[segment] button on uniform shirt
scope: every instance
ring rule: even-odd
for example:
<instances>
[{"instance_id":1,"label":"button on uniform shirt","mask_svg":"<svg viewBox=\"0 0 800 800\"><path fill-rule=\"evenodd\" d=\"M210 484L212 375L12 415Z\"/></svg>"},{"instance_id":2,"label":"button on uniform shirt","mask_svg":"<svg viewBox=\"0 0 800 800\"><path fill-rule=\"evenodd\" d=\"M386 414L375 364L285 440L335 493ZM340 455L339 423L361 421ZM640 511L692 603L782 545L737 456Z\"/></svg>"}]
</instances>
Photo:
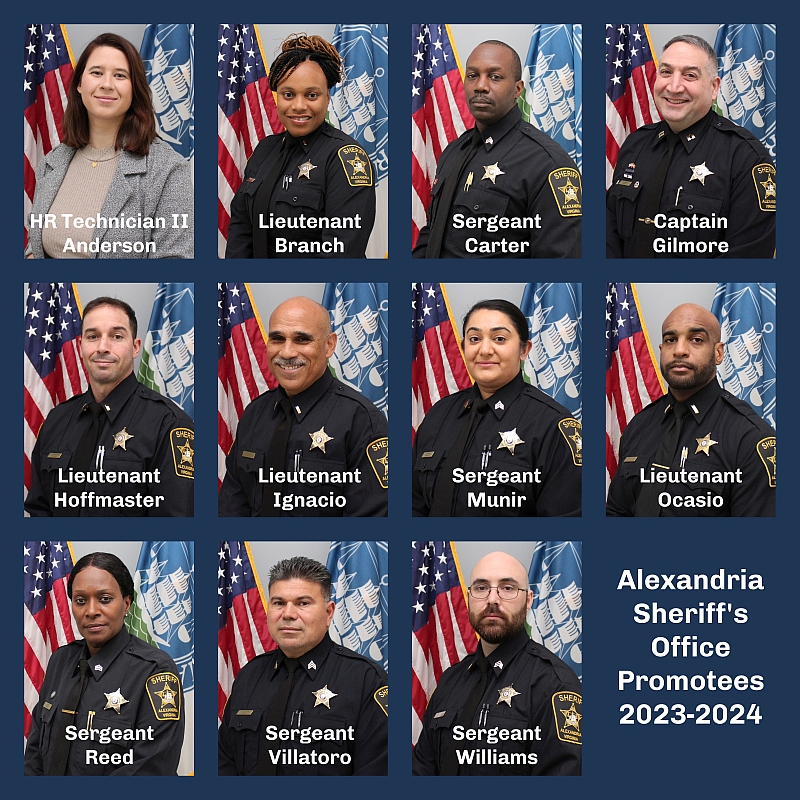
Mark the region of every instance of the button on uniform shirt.
<instances>
[{"instance_id":1,"label":"button on uniform shirt","mask_svg":"<svg viewBox=\"0 0 800 800\"><path fill-rule=\"evenodd\" d=\"M96 731L94 740L75 738L70 747L66 775L176 775L184 737L185 716L182 690L176 665L168 654L131 635L124 628L95 655L90 658L83 639L59 648L50 659L33 718L24 760L26 776L47 774L60 725L59 717L79 672L79 660L88 659L90 675L76 712L70 723L80 731ZM119 738L102 744L98 736L106 729L110 735L125 736L127 731L140 731L139 740ZM126 755L132 750L132 764L102 764L93 762Z\"/></svg>"},{"instance_id":2,"label":"button on uniform shirt","mask_svg":"<svg viewBox=\"0 0 800 800\"><path fill-rule=\"evenodd\" d=\"M109 499L111 507L82 507L79 516L193 516L194 480L194 436L192 419L172 401L143 385L131 373L104 399L100 416L101 429L90 472L159 472L158 479L142 483L116 482L101 482L98 475L83 485L84 490ZM68 514L63 505L55 506L55 494L75 491L76 485L59 480L59 474L66 477L82 434L91 425L92 415L83 408L95 399L90 391L57 405L48 415L39 432L32 456L32 485L25 501L25 510L32 516L63 516ZM132 502L137 494L164 497L158 506L138 507ZM125 506L126 498L133 504Z\"/></svg>"},{"instance_id":3,"label":"button on uniform shirt","mask_svg":"<svg viewBox=\"0 0 800 800\"><path fill-rule=\"evenodd\" d=\"M461 711L480 676L474 665L478 654L470 655L444 672L428 705L423 720L423 729L413 754L412 771L414 775L440 775L449 750L456 746L462 753L458 775L580 775L582 759L582 687L575 673L561 660L541 645L533 642L524 630L514 638L500 645L488 657L489 664L488 681L484 694L471 720L461 719ZM515 731L539 730L538 739L506 739L489 744L485 734L492 729ZM484 730L483 738L453 740L458 728Z\"/></svg>"},{"instance_id":4,"label":"button on uniform shirt","mask_svg":"<svg viewBox=\"0 0 800 800\"><path fill-rule=\"evenodd\" d=\"M260 516L263 502L275 503L274 492L327 500L332 492L347 499L343 508L332 505L281 510L278 516L386 516L388 508L388 427L386 418L366 397L336 379L326 370L322 377L304 391L291 398L292 417L284 467L293 477L286 481L259 482L261 470L269 480L266 458L272 437L284 414L279 404L286 394L282 388L264 393L247 406L238 425L237 436L226 459L226 474L219 496L219 516ZM331 483L322 478L317 482L300 482L301 471L319 473L342 473L360 470L360 483Z\"/></svg>"},{"instance_id":5,"label":"button on uniform shirt","mask_svg":"<svg viewBox=\"0 0 800 800\"><path fill-rule=\"evenodd\" d=\"M720 116L712 110L704 118L680 133L662 191L659 212L680 223L696 217L699 224L727 218L727 228L662 228L655 233L658 238L676 238L682 242L728 242L729 252L685 253L652 253L655 258L695 257L772 258L775 248L776 171L764 147L752 133ZM612 183L607 194L607 258L635 258L637 236L641 234L645 224L639 222L642 201L657 165L667 148L667 122L644 125L628 136L620 150Z\"/></svg>"},{"instance_id":6,"label":"button on uniform shirt","mask_svg":"<svg viewBox=\"0 0 800 800\"><path fill-rule=\"evenodd\" d=\"M776 460L776 433L746 402L733 396L714 381L689 398L675 455L669 475L678 480L682 467L686 473L695 472L701 479L696 482L662 483L659 491L680 499L681 506L670 504L661 507L661 516L720 516L775 516ZM619 467L610 485L606 516L634 516L636 503L642 489L641 470L648 476L665 426L668 422L665 412L675 401L669 393L652 403L633 417L623 433L620 443ZM713 481L713 474L733 473L741 469L741 482L723 483ZM655 473L666 472L656 467Z\"/></svg>"},{"instance_id":7,"label":"button on uniform shirt","mask_svg":"<svg viewBox=\"0 0 800 800\"><path fill-rule=\"evenodd\" d=\"M454 172L464 150L470 146L474 131L467 131L444 150L437 165L427 224L421 231L413 253L413 258L425 258L435 216L444 213L450 216L440 254L441 258L578 258L581 254L581 214L582 192L580 172L562 147L522 118L516 105L506 116L477 134L484 140L475 155L457 176ZM505 241L530 243L518 253L504 253L498 248L494 253L467 252L467 239L475 239L478 244ZM489 233L486 225L488 218L514 218L533 217L541 215L540 228L505 228ZM441 208L438 200L446 184L458 180L458 186L451 209ZM453 227L452 216L460 213L467 222L460 230ZM465 227L480 220L482 228Z\"/></svg>"},{"instance_id":8,"label":"button on uniform shirt","mask_svg":"<svg viewBox=\"0 0 800 800\"><path fill-rule=\"evenodd\" d=\"M453 516L494 517L517 516L581 516L581 483L582 441L581 424L562 406L540 390L525 383L521 374L486 400L489 405L465 450L461 462L464 472L483 473L481 482L459 483L455 488ZM454 444L469 414L466 404L480 396L477 385L439 400L426 415L417 432L414 443L412 488L414 516L429 516L436 492L453 476L444 474L442 467L448 451ZM487 485L487 473L508 472L507 481L495 486ZM541 470L540 483L524 481L520 473ZM470 495L484 494L484 504L470 503ZM508 497L525 498L515 506L508 505Z\"/></svg>"},{"instance_id":9,"label":"button on uniform shirt","mask_svg":"<svg viewBox=\"0 0 800 800\"><path fill-rule=\"evenodd\" d=\"M251 258L256 257L301 258L314 257L363 258L374 223L376 202L373 171L369 157L356 141L324 122L319 128L301 139L286 133L265 137L257 146L247 164L243 181L232 202L226 258ZM340 218L360 216L360 228L260 228L256 207L263 209L266 225L269 213L297 224L302 215L306 218L335 217ZM332 242L335 237L344 244L344 253L328 253L276 252L276 236L294 242ZM272 186L266 180L275 162L282 158L283 148L290 148L290 158ZM254 237L263 237L264 253L254 252Z\"/></svg>"},{"instance_id":10,"label":"button on uniform shirt","mask_svg":"<svg viewBox=\"0 0 800 800\"><path fill-rule=\"evenodd\" d=\"M258 656L243 667L236 678L224 712L218 735L218 775L256 775L261 750L267 747L278 760L276 775L386 775L388 766L388 682L384 670L369 659L342 646L334 644L327 634L319 644L299 659L288 700L281 730L298 731L294 739L267 741L265 728L267 713L287 674L282 651L278 650ZM300 740L300 731L341 731L353 727L352 738L312 740L304 745ZM349 755L349 763L342 765L340 755ZM312 753L328 755L325 759L314 758ZM314 760L318 763L298 763Z\"/></svg>"}]
</instances>

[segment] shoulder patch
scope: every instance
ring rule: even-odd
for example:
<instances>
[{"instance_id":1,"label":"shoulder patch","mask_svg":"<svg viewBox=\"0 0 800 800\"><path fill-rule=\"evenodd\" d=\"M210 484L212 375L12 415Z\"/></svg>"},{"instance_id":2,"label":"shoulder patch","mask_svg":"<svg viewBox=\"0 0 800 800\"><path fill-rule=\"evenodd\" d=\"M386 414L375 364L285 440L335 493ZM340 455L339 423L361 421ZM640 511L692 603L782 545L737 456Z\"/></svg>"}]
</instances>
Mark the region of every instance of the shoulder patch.
<instances>
[{"instance_id":1,"label":"shoulder patch","mask_svg":"<svg viewBox=\"0 0 800 800\"><path fill-rule=\"evenodd\" d=\"M765 163L761 163L752 168L752 174L760 209L764 211L776 212L776 168L771 164Z\"/></svg>"},{"instance_id":2,"label":"shoulder patch","mask_svg":"<svg viewBox=\"0 0 800 800\"><path fill-rule=\"evenodd\" d=\"M384 437L376 440L367 445L366 452L369 461L382 488L388 489L388 437Z\"/></svg>"},{"instance_id":3,"label":"shoulder patch","mask_svg":"<svg viewBox=\"0 0 800 800\"><path fill-rule=\"evenodd\" d=\"M381 686L373 695L376 702L386 715L388 718L388 686Z\"/></svg>"},{"instance_id":4,"label":"shoulder patch","mask_svg":"<svg viewBox=\"0 0 800 800\"><path fill-rule=\"evenodd\" d=\"M767 471L769 481L769 485L772 489L776 487L776 437L773 436L762 439L757 443L756 448L758 454Z\"/></svg>"},{"instance_id":5,"label":"shoulder patch","mask_svg":"<svg viewBox=\"0 0 800 800\"><path fill-rule=\"evenodd\" d=\"M573 418L567 418L559 421L558 427L565 439L570 449L575 466L582 466L582 427L581 423Z\"/></svg>"},{"instance_id":6,"label":"shoulder patch","mask_svg":"<svg viewBox=\"0 0 800 800\"><path fill-rule=\"evenodd\" d=\"M582 695L572 691L560 691L553 694L552 699L552 706L554 714L555 726L558 738L562 741L578 745L582 745Z\"/></svg>"},{"instance_id":7,"label":"shoulder patch","mask_svg":"<svg viewBox=\"0 0 800 800\"><path fill-rule=\"evenodd\" d=\"M562 217L574 217L582 215L582 190L581 177L579 171L572 167L563 167L552 171L548 178L557 206Z\"/></svg>"},{"instance_id":8,"label":"shoulder patch","mask_svg":"<svg viewBox=\"0 0 800 800\"><path fill-rule=\"evenodd\" d=\"M183 478L194 479L194 451L193 447L194 433L191 429L184 427L175 428L170 431L170 443L176 475Z\"/></svg>"},{"instance_id":9,"label":"shoulder patch","mask_svg":"<svg viewBox=\"0 0 800 800\"><path fill-rule=\"evenodd\" d=\"M373 186L373 181L372 165L369 158L365 151L359 146L354 144L350 144L339 149L338 154L349 183L354 187Z\"/></svg>"},{"instance_id":10,"label":"shoulder patch","mask_svg":"<svg viewBox=\"0 0 800 800\"><path fill-rule=\"evenodd\" d=\"M160 721L179 721L181 717L181 688L177 675L170 672L161 672L146 679L146 688L156 719Z\"/></svg>"}]
</instances>

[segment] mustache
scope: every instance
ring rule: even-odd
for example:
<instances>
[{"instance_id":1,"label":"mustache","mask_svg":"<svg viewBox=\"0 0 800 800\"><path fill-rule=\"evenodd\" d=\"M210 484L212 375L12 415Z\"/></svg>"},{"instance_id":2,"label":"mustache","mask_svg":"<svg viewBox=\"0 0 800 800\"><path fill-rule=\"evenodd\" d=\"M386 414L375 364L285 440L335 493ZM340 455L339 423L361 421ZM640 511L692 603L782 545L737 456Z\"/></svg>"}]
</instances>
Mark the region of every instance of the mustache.
<instances>
[{"instance_id":1,"label":"mustache","mask_svg":"<svg viewBox=\"0 0 800 800\"><path fill-rule=\"evenodd\" d=\"M671 369L677 367L683 367L691 370L695 370L697 368L693 365L682 361L673 361L668 364L666 368Z\"/></svg>"},{"instance_id":2,"label":"mustache","mask_svg":"<svg viewBox=\"0 0 800 800\"><path fill-rule=\"evenodd\" d=\"M277 366L284 367L297 367L306 366L307 362L303 359L299 358L288 359L277 357L273 361Z\"/></svg>"}]
</instances>

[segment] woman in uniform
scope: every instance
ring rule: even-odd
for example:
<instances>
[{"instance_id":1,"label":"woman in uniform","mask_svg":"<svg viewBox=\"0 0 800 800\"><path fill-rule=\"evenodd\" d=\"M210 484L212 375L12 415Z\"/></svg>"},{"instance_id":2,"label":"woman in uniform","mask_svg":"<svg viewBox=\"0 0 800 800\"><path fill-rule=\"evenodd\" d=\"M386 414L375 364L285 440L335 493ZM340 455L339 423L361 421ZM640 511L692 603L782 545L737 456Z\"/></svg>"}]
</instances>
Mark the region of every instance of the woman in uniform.
<instances>
[{"instance_id":1,"label":"woman in uniform","mask_svg":"<svg viewBox=\"0 0 800 800\"><path fill-rule=\"evenodd\" d=\"M282 43L281 52L270 67L269 86L276 95L277 113L286 132L266 137L258 144L247 164L243 181L231 204L231 214L225 258L363 258L375 219L375 192L372 166L368 156L355 140L325 121L331 89L342 80L342 61L336 49L320 36L292 35Z\"/></svg>"},{"instance_id":2,"label":"woman in uniform","mask_svg":"<svg viewBox=\"0 0 800 800\"><path fill-rule=\"evenodd\" d=\"M463 329L465 363L475 385L442 399L429 410L417 432L413 447L413 516L581 516L582 427L563 406L538 389L524 382L520 365L531 349L527 320L518 307L503 299L480 301L465 315Z\"/></svg>"},{"instance_id":3,"label":"woman in uniform","mask_svg":"<svg viewBox=\"0 0 800 800\"><path fill-rule=\"evenodd\" d=\"M33 718L24 759L25 775L176 775L184 734L183 693L175 664L169 655L128 633L124 624L135 592L130 572L118 557L108 553L87 554L75 564L68 579L67 592L78 631L84 637L58 649L50 659Z\"/></svg>"}]
</instances>

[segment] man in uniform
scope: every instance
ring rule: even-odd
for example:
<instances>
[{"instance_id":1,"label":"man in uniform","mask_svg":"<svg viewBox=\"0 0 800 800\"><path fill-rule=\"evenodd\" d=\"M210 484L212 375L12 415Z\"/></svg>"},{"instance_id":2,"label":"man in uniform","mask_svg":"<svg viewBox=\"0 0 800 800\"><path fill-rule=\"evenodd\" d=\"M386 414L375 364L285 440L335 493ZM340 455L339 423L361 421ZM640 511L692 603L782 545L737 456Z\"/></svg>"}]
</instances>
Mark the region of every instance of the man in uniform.
<instances>
[{"instance_id":1,"label":"man in uniform","mask_svg":"<svg viewBox=\"0 0 800 800\"><path fill-rule=\"evenodd\" d=\"M221 488L218 507L220 516L387 516L388 463L388 428L386 419L365 396L332 377L327 360L334 353L337 337L331 330L329 311L307 297L294 297L279 305L270 317L267 350L270 369L280 385L278 389L266 392L247 406L238 425L237 436L226 458L226 475Z\"/></svg>"},{"instance_id":2,"label":"man in uniform","mask_svg":"<svg viewBox=\"0 0 800 800\"><path fill-rule=\"evenodd\" d=\"M89 378L90 390L54 407L40 429L31 459L32 484L23 507L32 516L193 516L194 464L193 420L171 400L140 384L133 373L133 363L141 348L135 311L124 301L109 297L98 297L85 306L82 323L81 356Z\"/></svg>"},{"instance_id":3,"label":"man in uniform","mask_svg":"<svg viewBox=\"0 0 800 800\"><path fill-rule=\"evenodd\" d=\"M699 36L681 35L669 41L663 51L653 92L662 121L641 127L626 138L620 150L611 187L607 194L607 258L664 258L685 257L772 258L775 248L776 170L762 143L750 132L719 115L711 108L720 88L717 57L713 48Z\"/></svg>"},{"instance_id":4,"label":"man in uniform","mask_svg":"<svg viewBox=\"0 0 800 800\"><path fill-rule=\"evenodd\" d=\"M248 663L235 679L218 733L218 775L386 775L388 766L388 686L385 671L369 659L331 641L328 632L336 606L331 599L331 577L324 565L306 557L295 557L278 562L271 571L269 585L268 629L279 649L260 655Z\"/></svg>"},{"instance_id":5,"label":"man in uniform","mask_svg":"<svg viewBox=\"0 0 800 800\"><path fill-rule=\"evenodd\" d=\"M606 516L775 516L776 433L748 404L721 388L716 379L716 366L722 362L724 354L719 322L711 312L694 304L683 304L672 311L662 325L660 368L670 391L635 415L627 425L620 441L619 465L609 490Z\"/></svg>"},{"instance_id":6,"label":"man in uniform","mask_svg":"<svg viewBox=\"0 0 800 800\"><path fill-rule=\"evenodd\" d=\"M469 619L481 639L477 651L443 673L425 712L422 732L415 748L412 762L414 775L581 775L582 710L582 687L575 673L547 648L532 641L525 630L526 614L533 601L525 568L517 559L503 552L494 552L480 559L471 573L469 591Z\"/></svg>"},{"instance_id":7,"label":"man in uniform","mask_svg":"<svg viewBox=\"0 0 800 800\"><path fill-rule=\"evenodd\" d=\"M518 53L505 43L493 40L480 44L468 57L464 80L466 99L477 126L447 146L438 161L426 226L421 231L413 252L413 258L578 258L581 254L581 176L573 161L556 142L523 119L516 100L524 90Z\"/></svg>"}]
</instances>

